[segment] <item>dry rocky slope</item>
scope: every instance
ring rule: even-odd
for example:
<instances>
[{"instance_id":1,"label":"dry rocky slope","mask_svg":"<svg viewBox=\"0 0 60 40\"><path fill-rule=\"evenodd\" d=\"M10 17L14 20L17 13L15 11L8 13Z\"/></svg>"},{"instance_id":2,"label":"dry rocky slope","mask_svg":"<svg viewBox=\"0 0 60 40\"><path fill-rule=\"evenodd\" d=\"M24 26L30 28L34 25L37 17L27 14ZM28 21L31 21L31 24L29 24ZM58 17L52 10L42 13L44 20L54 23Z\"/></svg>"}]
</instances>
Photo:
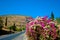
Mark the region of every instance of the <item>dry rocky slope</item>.
<instances>
[{"instance_id":1,"label":"dry rocky slope","mask_svg":"<svg viewBox=\"0 0 60 40\"><path fill-rule=\"evenodd\" d=\"M22 27L28 22L26 22L27 18L31 17L30 16L26 16L16 15L5 15L7 16L0 16L1 17L2 17L3 21L3 25L5 28L11 26L15 23L16 27L19 27L17 28ZM4 24L7 23L7 25Z\"/></svg>"}]
</instances>

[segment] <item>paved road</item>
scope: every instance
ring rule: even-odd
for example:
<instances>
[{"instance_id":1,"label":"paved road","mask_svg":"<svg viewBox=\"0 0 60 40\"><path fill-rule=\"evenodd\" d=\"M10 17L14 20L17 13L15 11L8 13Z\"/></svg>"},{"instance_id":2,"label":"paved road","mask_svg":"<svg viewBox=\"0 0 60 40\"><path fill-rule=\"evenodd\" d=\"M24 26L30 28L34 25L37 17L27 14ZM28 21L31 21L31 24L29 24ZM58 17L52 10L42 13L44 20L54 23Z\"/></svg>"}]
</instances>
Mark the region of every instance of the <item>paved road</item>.
<instances>
[{"instance_id":1,"label":"paved road","mask_svg":"<svg viewBox=\"0 0 60 40\"><path fill-rule=\"evenodd\" d=\"M25 33L22 34L11 40L26 40Z\"/></svg>"},{"instance_id":2,"label":"paved road","mask_svg":"<svg viewBox=\"0 0 60 40\"><path fill-rule=\"evenodd\" d=\"M25 31L20 32L15 34L11 34L9 35L0 36L0 40L21 40L19 39L23 40L24 35Z\"/></svg>"}]
</instances>

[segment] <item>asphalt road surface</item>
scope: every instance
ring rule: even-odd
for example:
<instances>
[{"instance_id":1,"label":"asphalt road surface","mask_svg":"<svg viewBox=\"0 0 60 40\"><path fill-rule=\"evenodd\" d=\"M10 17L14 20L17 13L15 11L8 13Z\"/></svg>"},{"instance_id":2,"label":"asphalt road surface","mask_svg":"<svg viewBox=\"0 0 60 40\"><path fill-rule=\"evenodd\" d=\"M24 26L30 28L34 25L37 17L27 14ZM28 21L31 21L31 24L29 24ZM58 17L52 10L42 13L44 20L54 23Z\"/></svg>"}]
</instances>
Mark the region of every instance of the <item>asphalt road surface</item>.
<instances>
[{"instance_id":1,"label":"asphalt road surface","mask_svg":"<svg viewBox=\"0 0 60 40\"><path fill-rule=\"evenodd\" d=\"M18 33L6 35L0 36L0 40L24 40L25 38L24 39L25 35L25 31L23 31Z\"/></svg>"},{"instance_id":2,"label":"asphalt road surface","mask_svg":"<svg viewBox=\"0 0 60 40\"><path fill-rule=\"evenodd\" d=\"M26 40L25 33L22 34L11 40Z\"/></svg>"}]
</instances>

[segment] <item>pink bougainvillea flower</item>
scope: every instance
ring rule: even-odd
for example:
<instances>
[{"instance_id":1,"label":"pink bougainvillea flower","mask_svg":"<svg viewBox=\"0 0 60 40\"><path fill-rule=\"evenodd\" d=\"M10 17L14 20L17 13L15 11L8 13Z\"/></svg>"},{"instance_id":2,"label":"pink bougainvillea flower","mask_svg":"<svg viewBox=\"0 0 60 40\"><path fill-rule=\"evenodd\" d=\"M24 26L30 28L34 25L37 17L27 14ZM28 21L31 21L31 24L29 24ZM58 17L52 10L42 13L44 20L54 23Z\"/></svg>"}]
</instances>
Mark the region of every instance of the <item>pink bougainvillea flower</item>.
<instances>
[{"instance_id":1,"label":"pink bougainvillea flower","mask_svg":"<svg viewBox=\"0 0 60 40\"><path fill-rule=\"evenodd\" d=\"M52 21L49 19L45 21L48 23Z\"/></svg>"},{"instance_id":2,"label":"pink bougainvillea flower","mask_svg":"<svg viewBox=\"0 0 60 40\"><path fill-rule=\"evenodd\" d=\"M34 22L34 24L38 24L38 20L35 19Z\"/></svg>"},{"instance_id":3,"label":"pink bougainvillea flower","mask_svg":"<svg viewBox=\"0 0 60 40\"><path fill-rule=\"evenodd\" d=\"M26 24L26 32L28 32L29 28L29 24Z\"/></svg>"},{"instance_id":4,"label":"pink bougainvillea flower","mask_svg":"<svg viewBox=\"0 0 60 40\"><path fill-rule=\"evenodd\" d=\"M45 27L45 24L43 23L40 25L43 27Z\"/></svg>"},{"instance_id":5,"label":"pink bougainvillea flower","mask_svg":"<svg viewBox=\"0 0 60 40\"><path fill-rule=\"evenodd\" d=\"M40 18L43 20L41 21L46 21L47 20L47 16Z\"/></svg>"},{"instance_id":6,"label":"pink bougainvillea flower","mask_svg":"<svg viewBox=\"0 0 60 40\"><path fill-rule=\"evenodd\" d=\"M57 35L57 32L51 31L50 32L50 33L53 39L56 39Z\"/></svg>"},{"instance_id":7,"label":"pink bougainvillea flower","mask_svg":"<svg viewBox=\"0 0 60 40\"><path fill-rule=\"evenodd\" d=\"M33 29L33 25L32 24L29 28L29 30L31 33Z\"/></svg>"},{"instance_id":8,"label":"pink bougainvillea flower","mask_svg":"<svg viewBox=\"0 0 60 40\"><path fill-rule=\"evenodd\" d=\"M34 21L30 21L32 22L29 22L29 26L33 25L34 23Z\"/></svg>"},{"instance_id":9,"label":"pink bougainvillea flower","mask_svg":"<svg viewBox=\"0 0 60 40\"><path fill-rule=\"evenodd\" d=\"M32 17L27 18L31 21L34 20Z\"/></svg>"},{"instance_id":10,"label":"pink bougainvillea flower","mask_svg":"<svg viewBox=\"0 0 60 40\"><path fill-rule=\"evenodd\" d=\"M43 28L46 30L48 30L48 28Z\"/></svg>"},{"instance_id":11,"label":"pink bougainvillea flower","mask_svg":"<svg viewBox=\"0 0 60 40\"><path fill-rule=\"evenodd\" d=\"M56 39L57 35L57 31L56 30L58 29L56 29L54 21L51 21L51 19L48 19L46 15L45 17L41 18L43 17L38 17L38 18L34 20L29 22L26 26L26 30L27 32L25 33L29 33L27 34L32 35L30 36L36 39L34 40L37 40L37 35L39 34L43 36L45 38L47 36L52 35L50 36L54 39Z\"/></svg>"},{"instance_id":12,"label":"pink bougainvillea flower","mask_svg":"<svg viewBox=\"0 0 60 40\"><path fill-rule=\"evenodd\" d=\"M50 27L55 27L55 24L54 23L50 23Z\"/></svg>"},{"instance_id":13,"label":"pink bougainvillea flower","mask_svg":"<svg viewBox=\"0 0 60 40\"><path fill-rule=\"evenodd\" d=\"M45 23L44 22L40 22L40 25L43 27L45 27Z\"/></svg>"}]
</instances>

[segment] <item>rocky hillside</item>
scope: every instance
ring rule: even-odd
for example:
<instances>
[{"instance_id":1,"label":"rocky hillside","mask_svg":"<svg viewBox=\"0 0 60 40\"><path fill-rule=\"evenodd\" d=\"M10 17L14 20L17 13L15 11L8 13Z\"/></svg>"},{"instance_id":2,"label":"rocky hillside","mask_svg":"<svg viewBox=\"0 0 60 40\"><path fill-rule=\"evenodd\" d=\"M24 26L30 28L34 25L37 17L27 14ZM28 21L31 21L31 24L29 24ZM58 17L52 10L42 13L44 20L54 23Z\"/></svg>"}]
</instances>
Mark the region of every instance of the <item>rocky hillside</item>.
<instances>
[{"instance_id":1,"label":"rocky hillside","mask_svg":"<svg viewBox=\"0 0 60 40\"><path fill-rule=\"evenodd\" d=\"M6 27L7 27L11 26L15 24L17 27L21 27L25 25L26 23L27 18L29 18L29 16L25 16L15 15L7 15L5 16L0 16L1 17L2 17L3 22L3 26Z\"/></svg>"}]
</instances>

